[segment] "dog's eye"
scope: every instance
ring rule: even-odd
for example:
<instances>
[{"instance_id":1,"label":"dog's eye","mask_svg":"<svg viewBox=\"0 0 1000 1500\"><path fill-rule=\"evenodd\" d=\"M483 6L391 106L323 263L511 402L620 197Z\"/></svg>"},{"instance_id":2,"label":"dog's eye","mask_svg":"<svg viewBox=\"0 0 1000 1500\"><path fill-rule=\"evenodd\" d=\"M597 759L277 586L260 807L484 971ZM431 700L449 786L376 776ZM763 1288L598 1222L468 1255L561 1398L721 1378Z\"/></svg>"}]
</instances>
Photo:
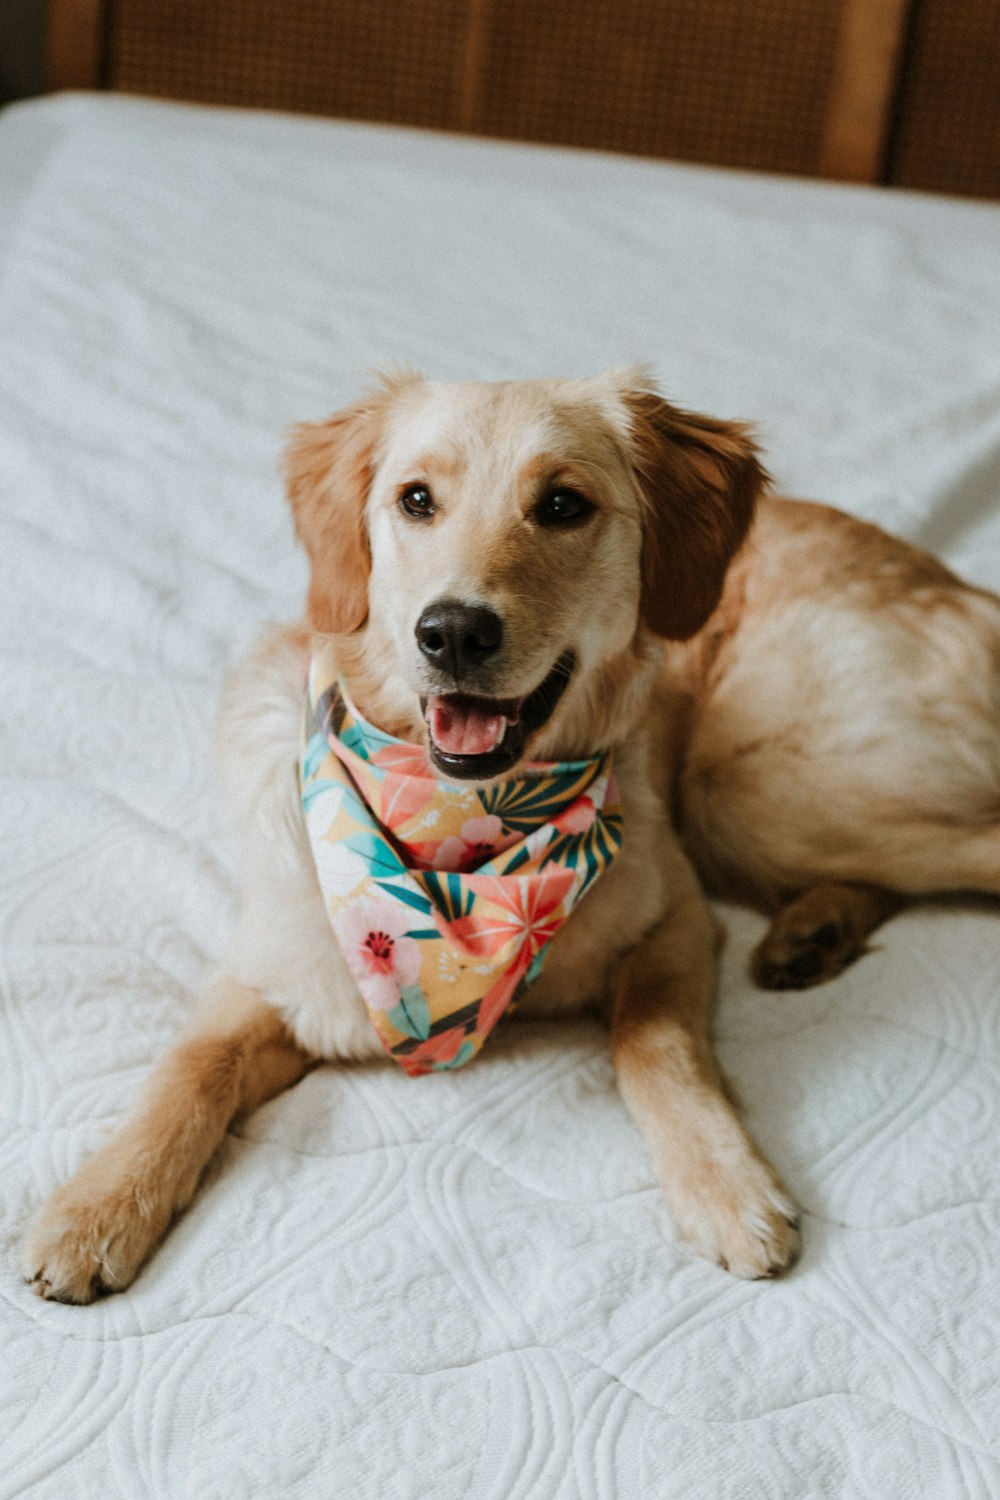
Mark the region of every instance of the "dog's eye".
<instances>
[{"instance_id":1,"label":"dog's eye","mask_svg":"<svg viewBox=\"0 0 1000 1500\"><path fill-rule=\"evenodd\" d=\"M574 489L563 487L551 491L544 496L536 509L536 518L542 526L567 526L579 525L586 521L594 510L593 504L583 495Z\"/></svg>"},{"instance_id":2,"label":"dog's eye","mask_svg":"<svg viewBox=\"0 0 1000 1500\"><path fill-rule=\"evenodd\" d=\"M402 509L413 518L424 519L434 515L436 508L429 488L423 484L411 484L406 487L400 496L399 503Z\"/></svg>"}]
</instances>

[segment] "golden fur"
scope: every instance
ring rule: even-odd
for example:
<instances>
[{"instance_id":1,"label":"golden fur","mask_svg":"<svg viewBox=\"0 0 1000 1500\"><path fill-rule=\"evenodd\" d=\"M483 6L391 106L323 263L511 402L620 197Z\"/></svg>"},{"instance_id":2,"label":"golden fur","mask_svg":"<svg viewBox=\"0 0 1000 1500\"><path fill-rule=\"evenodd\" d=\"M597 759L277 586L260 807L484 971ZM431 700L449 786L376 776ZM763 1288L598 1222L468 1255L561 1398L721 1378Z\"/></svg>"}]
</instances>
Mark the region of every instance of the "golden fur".
<instances>
[{"instance_id":1,"label":"golden fur","mask_svg":"<svg viewBox=\"0 0 1000 1500\"><path fill-rule=\"evenodd\" d=\"M592 380L442 386L402 372L332 419L294 430L285 470L296 529L312 564L305 624L271 632L229 682L219 724L220 783L243 848L243 907L227 967L174 1051L162 1062L118 1135L50 1200L27 1237L24 1270L40 1295L79 1302L128 1285L194 1187L231 1120L295 1081L315 1059L377 1059L382 1053L325 916L299 814L296 775L300 701L312 633L334 636L344 683L364 714L390 732L422 742L426 665L414 643L414 623L429 601L448 597L488 604L503 617L505 642L480 690L498 698L529 693L569 647L577 665L552 718L524 747L532 758L573 758L613 745L626 826L622 854L555 939L544 971L522 1001L522 1014L559 1014L592 1004L609 1016L615 1068L625 1102L640 1127L678 1229L701 1251L743 1277L771 1276L795 1260L799 1234L791 1199L742 1126L711 1051L716 935L701 881L773 908L776 920L753 962L761 983L796 987L839 971L906 896L952 889L1000 890L1000 601L964 584L931 558L829 508L761 497L766 479L746 430L669 407L638 371L616 371ZM581 490L596 507L584 525L547 529L537 524L538 497L561 485ZM432 522L406 520L399 497L415 481L431 487L437 508Z\"/></svg>"}]
</instances>

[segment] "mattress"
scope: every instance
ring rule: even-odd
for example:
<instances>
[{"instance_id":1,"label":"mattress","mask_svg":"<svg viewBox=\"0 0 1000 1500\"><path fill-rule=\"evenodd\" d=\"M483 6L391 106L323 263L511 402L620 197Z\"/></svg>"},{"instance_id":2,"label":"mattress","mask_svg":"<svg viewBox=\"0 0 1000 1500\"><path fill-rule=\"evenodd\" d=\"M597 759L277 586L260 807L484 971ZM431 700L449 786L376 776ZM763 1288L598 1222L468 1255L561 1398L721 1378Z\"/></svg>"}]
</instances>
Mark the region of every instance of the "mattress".
<instances>
[{"instance_id":1,"label":"mattress","mask_svg":"<svg viewBox=\"0 0 1000 1500\"><path fill-rule=\"evenodd\" d=\"M756 991L746 970L763 918L720 906L727 932L717 1020L718 1049L742 1096L749 1125L804 1207L803 1262L779 1283L738 1283L679 1244L614 1085L605 1037L596 1024L507 1023L472 1067L415 1081L385 1067L322 1068L230 1132L198 1197L131 1290L84 1309L39 1302L18 1277L16 1247L28 1214L118 1120L221 956L234 912L233 858L215 808L206 753L219 683L265 620L296 615L305 586L275 468L285 427L349 400L370 366L395 358L444 378L579 374L640 357L683 404L756 422L781 491L829 500L936 549L980 584L1000 588L1000 209L353 125L69 96L16 107L0 117L0 699L0 1115L0 1497L371 1497L380 1500L987 1499L1000 1493L1000 911L973 898L917 907L886 926L870 955L834 982L795 996Z\"/></svg>"}]
</instances>

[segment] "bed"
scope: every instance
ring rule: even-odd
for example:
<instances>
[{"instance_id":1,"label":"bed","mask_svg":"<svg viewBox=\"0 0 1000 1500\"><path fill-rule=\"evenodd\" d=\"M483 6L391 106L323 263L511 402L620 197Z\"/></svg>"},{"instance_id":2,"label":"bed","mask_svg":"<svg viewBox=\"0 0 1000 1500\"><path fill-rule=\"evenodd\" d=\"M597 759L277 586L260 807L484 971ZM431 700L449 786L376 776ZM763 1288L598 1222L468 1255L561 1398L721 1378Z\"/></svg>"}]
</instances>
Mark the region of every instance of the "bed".
<instances>
[{"instance_id":1,"label":"bed","mask_svg":"<svg viewBox=\"0 0 1000 1500\"><path fill-rule=\"evenodd\" d=\"M37 1301L19 1279L16 1246L28 1213L118 1119L221 956L234 908L233 858L213 800L207 750L219 683L264 621L298 613L306 576L286 519L276 467L284 427L349 400L370 366L396 358L444 378L575 374L646 358L667 392L687 405L756 422L781 491L834 502L936 550L978 583L1000 589L1000 208L380 127L67 94L0 115L0 694L0 1114L0 1497L370 1497L374 1500L786 1500L823 1495L862 1500L989 1500L1000 1492L1000 913L971 898L917 907L885 927L872 953L834 983L794 996L756 991L746 970L763 919L729 905L716 1035L753 1131L804 1207L803 1262L778 1284L742 1284L698 1260L675 1239L639 1139L618 1099L601 1029L510 1022L471 1069L417 1081L380 1068L321 1069L230 1132L201 1193L130 1292L80 1310Z\"/></svg>"}]
</instances>

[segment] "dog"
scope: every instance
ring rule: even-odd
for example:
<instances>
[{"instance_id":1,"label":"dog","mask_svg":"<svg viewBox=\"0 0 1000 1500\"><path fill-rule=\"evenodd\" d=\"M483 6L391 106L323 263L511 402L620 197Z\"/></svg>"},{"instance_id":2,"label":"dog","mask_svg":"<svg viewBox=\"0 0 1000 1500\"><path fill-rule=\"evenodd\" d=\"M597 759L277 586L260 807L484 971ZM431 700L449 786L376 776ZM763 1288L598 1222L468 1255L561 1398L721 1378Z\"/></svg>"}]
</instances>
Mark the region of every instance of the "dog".
<instances>
[{"instance_id":1,"label":"dog","mask_svg":"<svg viewBox=\"0 0 1000 1500\"><path fill-rule=\"evenodd\" d=\"M358 965L336 938L302 807L300 739L306 678L320 646L332 662L343 704L447 787L483 795L533 766L608 757L617 785L620 848L546 946L544 967L518 989L520 1014L551 1018L593 1007L606 1017L620 1094L643 1136L678 1233L738 1278L773 1277L795 1262L801 1238L790 1193L748 1136L712 1052L710 1022L719 936L705 890L757 903L774 919L752 962L762 985L795 988L833 975L863 951L870 932L909 899L952 889L1000 893L1000 602L913 548L824 505L774 498L749 429L671 406L639 368L578 380L442 384L399 370L328 420L293 429L284 466L292 516L311 568L304 621L269 632L225 689L217 737L221 789L242 848L242 910L225 969L113 1138L55 1193L26 1236L24 1274L40 1296L78 1304L127 1287L185 1204L231 1121L292 1085L317 1061L370 1062L386 1056L384 1017L364 1004Z\"/></svg>"}]
</instances>

